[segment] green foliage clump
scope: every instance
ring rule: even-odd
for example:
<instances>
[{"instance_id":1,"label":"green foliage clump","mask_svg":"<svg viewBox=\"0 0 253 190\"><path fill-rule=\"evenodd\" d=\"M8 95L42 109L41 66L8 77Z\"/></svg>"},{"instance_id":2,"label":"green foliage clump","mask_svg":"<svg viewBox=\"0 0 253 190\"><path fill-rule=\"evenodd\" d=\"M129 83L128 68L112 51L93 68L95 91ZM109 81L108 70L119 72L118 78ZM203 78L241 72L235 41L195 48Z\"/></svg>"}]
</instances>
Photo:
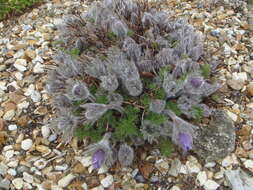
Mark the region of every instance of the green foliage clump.
<instances>
[{"instance_id":1,"label":"green foliage clump","mask_svg":"<svg viewBox=\"0 0 253 190\"><path fill-rule=\"evenodd\" d=\"M124 141L129 137L139 135L138 126L137 128L138 118L138 114L140 111L141 110L133 106L128 105L127 107L126 105L125 111L123 117L117 124L117 126L115 126L115 137L120 141Z\"/></svg>"},{"instance_id":2,"label":"green foliage clump","mask_svg":"<svg viewBox=\"0 0 253 190\"><path fill-rule=\"evenodd\" d=\"M146 115L145 119L150 121L152 123L157 125L161 125L163 123L167 120L167 116L163 115L165 114L160 114L149 111Z\"/></svg>"},{"instance_id":3,"label":"green foliage clump","mask_svg":"<svg viewBox=\"0 0 253 190\"><path fill-rule=\"evenodd\" d=\"M0 20L4 19L7 15L14 12L15 13L22 13L22 11L26 8L30 7L35 4L38 3L42 2L44 0L0 0Z\"/></svg>"},{"instance_id":4,"label":"green foliage clump","mask_svg":"<svg viewBox=\"0 0 253 190\"><path fill-rule=\"evenodd\" d=\"M174 151L173 144L171 140L165 138L161 138L160 142L159 143L159 148L162 155L166 156L170 156L173 151Z\"/></svg>"},{"instance_id":5,"label":"green foliage clump","mask_svg":"<svg viewBox=\"0 0 253 190\"><path fill-rule=\"evenodd\" d=\"M194 119L198 122L200 122L203 117L204 113L202 108L195 106L193 106L192 109Z\"/></svg>"},{"instance_id":6,"label":"green foliage clump","mask_svg":"<svg viewBox=\"0 0 253 190\"><path fill-rule=\"evenodd\" d=\"M201 67L202 76L206 79L210 78L211 72L211 68L210 64L202 64Z\"/></svg>"},{"instance_id":7,"label":"green foliage clump","mask_svg":"<svg viewBox=\"0 0 253 190\"><path fill-rule=\"evenodd\" d=\"M75 130L75 134L74 135L80 140L84 139L86 137L91 138L89 139L93 142L96 142L100 140L102 137L102 135L105 131L105 129L100 127L101 128L94 128L91 124L87 123L89 124L84 124L83 126L78 128Z\"/></svg>"},{"instance_id":8,"label":"green foliage clump","mask_svg":"<svg viewBox=\"0 0 253 190\"><path fill-rule=\"evenodd\" d=\"M182 114L181 110L179 109L176 103L172 101L168 101L167 103L166 101L166 108L172 111L177 115L178 115L178 116Z\"/></svg>"}]
</instances>

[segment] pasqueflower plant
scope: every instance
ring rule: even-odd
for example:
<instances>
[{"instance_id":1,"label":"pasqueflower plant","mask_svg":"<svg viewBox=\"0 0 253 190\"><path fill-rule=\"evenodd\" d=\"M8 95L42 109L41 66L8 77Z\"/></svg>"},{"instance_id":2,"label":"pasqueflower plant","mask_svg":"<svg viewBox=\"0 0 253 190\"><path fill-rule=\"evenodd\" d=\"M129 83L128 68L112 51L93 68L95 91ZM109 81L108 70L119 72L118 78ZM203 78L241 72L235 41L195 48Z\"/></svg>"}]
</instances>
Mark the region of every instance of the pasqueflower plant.
<instances>
[{"instance_id":1,"label":"pasqueflower plant","mask_svg":"<svg viewBox=\"0 0 253 190\"><path fill-rule=\"evenodd\" d=\"M195 121L200 121L202 117L208 117L213 111L203 103L204 98L208 97L218 89L220 85L210 83L208 79L210 68L210 64L200 64L201 56L204 56L202 36L184 18L173 18L173 14L153 9L147 1L121 0L105 0L101 2L94 2L88 11L80 15L69 15L63 18L62 24L58 26L61 45L59 49L63 50L55 56L57 66L49 72L47 88L48 92L53 98L53 105L56 111L56 118L51 122L50 126L57 134L61 135L63 141L69 142L73 136L89 139L94 143L86 147L85 154L92 156L93 167L97 169L103 166L111 167L117 159L122 166L130 166L134 159L134 147L149 143L162 144L161 151L166 149L166 142L169 146L170 140L185 153L194 147L194 137L195 131L198 127Z\"/></svg>"}]
</instances>

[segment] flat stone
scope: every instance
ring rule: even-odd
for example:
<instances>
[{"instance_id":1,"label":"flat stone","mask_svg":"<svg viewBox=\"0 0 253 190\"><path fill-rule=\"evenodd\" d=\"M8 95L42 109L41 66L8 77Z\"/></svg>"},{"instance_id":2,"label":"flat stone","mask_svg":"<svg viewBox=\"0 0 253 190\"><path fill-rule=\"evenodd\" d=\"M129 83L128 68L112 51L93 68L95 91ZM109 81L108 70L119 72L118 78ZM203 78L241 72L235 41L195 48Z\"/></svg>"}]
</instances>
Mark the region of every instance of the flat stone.
<instances>
[{"instance_id":1,"label":"flat stone","mask_svg":"<svg viewBox=\"0 0 253 190\"><path fill-rule=\"evenodd\" d=\"M0 188L8 190L9 188L10 190L10 181L8 179L4 179L0 181Z\"/></svg>"},{"instance_id":2,"label":"flat stone","mask_svg":"<svg viewBox=\"0 0 253 190\"><path fill-rule=\"evenodd\" d=\"M30 139L26 139L22 141L21 144L21 148L24 150L28 150L32 147L33 143L34 142Z\"/></svg>"},{"instance_id":3,"label":"flat stone","mask_svg":"<svg viewBox=\"0 0 253 190\"><path fill-rule=\"evenodd\" d=\"M101 180L101 183L104 188L106 188L110 187L113 183L114 180L112 175L108 175L108 176Z\"/></svg>"},{"instance_id":4,"label":"flat stone","mask_svg":"<svg viewBox=\"0 0 253 190\"><path fill-rule=\"evenodd\" d=\"M66 164L62 164L64 165L56 165L55 168L56 171L65 171L68 167L68 165Z\"/></svg>"},{"instance_id":5,"label":"flat stone","mask_svg":"<svg viewBox=\"0 0 253 190\"><path fill-rule=\"evenodd\" d=\"M14 64L14 66L18 71L23 72L27 70L26 65L27 67L27 63L25 59L17 59Z\"/></svg>"},{"instance_id":6,"label":"flat stone","mask_svg":"<svg viewBox=\"0 0 253 190\"><path fill-rule=\"evenodd\" d=\"M12 180L12 183L16 189L22 189L22 188L24 184L24 182L22 178L16 178Z\"/></svg>"},{"instance_id":7,"label":"flat stone","mask_svg":"<svg viewBox=\"0 0 253 190\"><path fill-rule=\"evenodd\" d=\"M16 176L17 174L16 170L12 168L8 169L7 173L12 176Z\"/></svg>"},{"instance_id":8,"label":"flat stone","mask_svg":"<svg viewBox=\"0 0 253 190\"><path fill-rule=\"evenodd\" d=\"M220 185L214 181L212 180L207 180L204 185L204 189L207 190L214 190L218 189L218 188Z\"/></svg>"},{"instance_id":9,"label":"flat stone","mask_svg":"<svg viewBox=\"0 0 253 190\"><path fill-rule=\"evenodd\" d=\"M186 164L185 164L190 174L191 173L199 173L201 169L201 165L199 163L195 162L187 161Z\"/></svg>"},{"instance_id":10,"label":"flat stone","mask_svg":"<svg viewBox=\"0 0 253 190\"><path fill-rule=\"evenodd\" d=\"M9 131L13 131L17 130L17 125L9 125L8 128Z\"/></svg>"},{"instance_id":11,"label":"flat stone","mask_svg":"<svg viewBox=\"0 0 253 190\"><path fill-rule=\"evenodd\" d=\"M204 167L209 168L211 168L215 166L217 164L214 162L209 162L205 164Z\"/></svg>"},{"instance_id":12,"label":"flat stone","mask_svg":"<svg viewBox=\"0 0 253 190\"><path fill-rule=\"evenodd\" d=\"M92 164L92 160L91 156L86 156L88 157L76 158L76 159L81 162L84 167L88 167Z\"/></svg>"},{"instance_id":13,"label":"flat stone","mask_svg":"<svg viewBox=\"0 0 253 190\"><path fill-rule=\"evenodd\" d=\"M0 89L4 91L7 89L7 85L6 87L7 81L0 81Z\"/></svg>"},{"instance_id":14,"label":"flat stone","mask_svg":"<svg viewBox=\"0 0 253 190\"><path fill-rule=\"evenodd\" d=\"M235 148L235 127L233 121L228 116L226 112L222 110L217 110L212 113L214 113L212 118L208 126L204 128L199 129L196 133L196 137L194 137L194 142L195 142L193 151L201 158L205 160L206 162L215 161L221 159L222 159L231 153Z\"/></svg>"},{"instance_id":15,"label":"flat stone","mask_svg":"<svg viewBox=\"0 0 253 190\"><path fill-rule=\"evenodd\" d=\"M247 91L250 96L253 96L253 83L250 83L247 87Z\"/></svg>"},{"instance_id":16,"label":"flat stone","mask_svg":"<svg viewBox=\"0 0 253 190\"><path fill-rule=\"evenodd\" d=\"M74 178L75 178L77 177L73 174L71 173L69 174L58 181L58 185L63 188L68 186Z\"/></svg>"},{"instance_id":17,"label":"flat stone","mask_svg":"<svg viewBox=\"0 0 253 190\"><path fill-rule=\"evenodd\" d=\"M22 80L23 78L23 74L19 72L17 72L16 71L15 76L17 80Z\"/></svg>"},{"instance_id":18,"label":"flat stone","mask_svg":"<svg viewBox=\"0 0 253 190\"><path fill-rule=\"evenodd\" d=\"M34 148L39 152L40 152L44 154L46 154L52 151L51 150L49 147L42 145L38 145Z\"/></svg>"},{"instance_id":19,"label":"flat stone","mask_svg":"<svg viewBox=\"0 0 253 190\"><path fill-rule=\"evenodd\" d=\"M220 171L216 173L215 172L214 177L216 179L222 179L224 176L224 171Z\"/></svg>"},{"instance_id":20,"label":"flat stone","mask_svg":"<svg viewBox=\"0 0 253 190\"><path fill-rule=\"evenodd\" d=\"M161 160L157 160L155 164L155 166L160 172L164 173L168 171L169 167L169 166L168 162L162 159Z\"/></svg>"},{"instance_id":21,"label":"flat stone","mask_svg":"<svg viewBox=\"0 0 253 190\"><path fill-rule=\"evenodd\" d=\"M180 160L176 158L176 159L173 160L171 164L171 166L168 172L168 174L172 176L177 177L179 173L182 166L181 161Z\"/></svg>"},{"instance_id":22,"label":"flat stone","mask_svg":"<svg viewBox=\"0 0 253 190\"><path fill-rule=\"evenodd\" d=\"M15 110L10 110L8 111L4 114L3 119L8 121L12 120L15 115Z\"/></svg>"},{"instance_id":23,"label":"flat stone","mask_svg":"<svg viewBox=\"0 0 253 190\"><path fill-rule=\"evenodd\" d=\"M41 96L39 92L38 91L34 91L32 95L31 96L31 100L32 98L33 102L40 102L41 98Z\"/></svg>"},{"instance_id":24,"label":"flat stone","mask_svg":"<svg viewBox=\"0 0 253 190\"><path fill-rule=\"evenodd\" d=\"M5 66L7 65L0 65L0 72L5 71L7 67Z\"/></svg>"},{"instance_id":25,"label":"flat stone","mask_svg":"<svg viewBox=\"0 0 253 190\"><path fill-rule=\"evenodd\" d=\"M49 127L46 125L45 125L41 127L41 131L43 138L47 139L49 136L51 132Z\"/></svg>"},{"instance_id":26,"label":"flat stone","mask_svg":"<svg viewBox=\"0 0 253 190\"><path fill-rule=\"evenodd\" d=\"M34 166L40 170L46 167L46 166L48 162L44 159L42 158L34 162Z\"/></svg>"},{"instance_id":27,"label":"flat stone","mask_svg":"<svg viewBox=\"0 0 253 190\"><path fill-rule=\"evenodd\" d=\"M16 168L18 165L19 161L17 160L13 160L7 163L8 168L9 167Z\"/></svg>"},{"instance_id":28,"label":"flat stone","mask_svg":"<svg viewBox=\"0 0 253 190\"><path fill-rule=\"evenodd\" d=\"M233 160L231 156L228 156L224 158L222 162L222 166L225 167L231 166L233 164Z\"/></svg>"},{"instance_id":29,"label":"flat stone","mask_svg":"<svg viewBox=\"0 0 253 190\"><path fill-rule=\"evenodd\" d=\"M234 80L238 80L247 81L248 77L247 79L247 73L245 72L241 72L239 73L236 72L232 73L232 79Z\"/></svg>"},{"instance_id":30,"label":"flat stone","mask_svg":"<svg viewBox=\"0 0 253 190\"><path fill-rule=\"evenodd\" d=\"M5 176L7 172L8 167L4 164L2 163L0 163L0 174L3 176Z\"/></svg>"},{"instance_id":31,"label":"flat stone","mask_svg":"<svg viewBox=\"0 0 253 190\"><path fill-rule=\"evenodd\" d=\"M240 90L244 87L245 83L245 81L243 80L236 80L230 79L232 80L227 80L227 84L233 89L236 90Z\"/></svg>"},{"instance_id":32,"label":"flat stone","mask_svg":"<svg viewBox=\"0 0 253 190\"><path fill-rule=\"evenodd\" d=\"M243 163L245 167L249 169L253 169L253 161L251 160L247 160Z\"/></svg>"},{"instance_id":33,"label":"flat stone","mask_svg":"<svg viewBox=\"0 0 253 190\"><path fill-rule=\"evenodd\" d=\"M37 62L33 69L33 72L36 73L43 73L44 71L44 67L41 63Z\"/></svg>"},{"instance_id":34,"label":"flat stone","mask_svg":"<svg viewBox=\"0 0 253 190\"><path fill-rule=\"evenodd\" d=\"M172 190L181 190L178 186L174 185L169 189Z\"/></svg>"},{"instance_id":35,"label":"flat stone","mask_svg":"<svg viewBox=\"0 0 253 190\"><path fill-rule=\"evenodd\" d=\"M26 50L25 53L25 55L31 59L34 59L36 56L36 52L32 50Z\"/></svg>"},{"instance_id":36,"label":"flat stone","mask_svg":"<svg viewBox=\"0 0 253 190\"><path fill-rule=\"evenodd\" d=\"M236 114L227 110L227 114L235 123L237 121L238 117Z\"/></svg>"},{"instance_id":37,"label":"flat stone","mask_svg":"<svg viewBox=\"0 0 253 190\"><path fill-rule=\"evenodd\" d=\"M202 186L206 183L207 179L207 175L205 171L202 171L198 173L197 178L198 181L200 186Z\"/></svg>"},{"instance_id":38,"label":"flat stone","mask_svg":"<svg viewBox=\"0 0 253 190\"><path fill-rule=\"evenodd\" d=\"M23 175L24 182L25 181L28 183L32 184L34 180L33 177L33 176L26 172L24 172Z\"/></svg>"},{"instance_id":39,"label":"flat stone","mask_svg":"<svg viewBox=\"0 0 253 190\"><path fill-rule=\"evenodd\" d=\"M13 157L15 152L13 151L15 150L9 150L5 152L3 153L5 154L3 154L7 160L12 158Z\"/></svg>"},{"instance_id":40,"label":"flat stone","mask_svg":"<svg viewBox=\"0 0 253 190\"><path fill-rule=\"evenodd\" d=\"M229 185L232 189L233 190L252 190L253 188L253 181L252 176L250 176L246 173L243 171L239 169L235 170L226 170L225 172L225 176L227 181Z\"/></svg>"}]
</instances>

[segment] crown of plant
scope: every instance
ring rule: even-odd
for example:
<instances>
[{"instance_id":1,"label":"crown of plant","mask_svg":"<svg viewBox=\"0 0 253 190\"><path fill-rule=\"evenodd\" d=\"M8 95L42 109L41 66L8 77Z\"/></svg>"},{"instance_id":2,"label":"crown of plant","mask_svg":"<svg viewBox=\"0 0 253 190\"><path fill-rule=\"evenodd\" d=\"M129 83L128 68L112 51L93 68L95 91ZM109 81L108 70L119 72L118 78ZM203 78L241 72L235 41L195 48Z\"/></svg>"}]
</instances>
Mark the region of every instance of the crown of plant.
<instances>
[{"instance_id":1,"label":"crown of plant","mask_svg":"<svg viewBox=\"0 0 253 190\"><path fill-rule=\"evenodd\" d=\"M91 154L94 168L99 168L104 165L110 167L118 159L123 166L130 166L134 158L134 152L132 146L142 145L146 142L160 144L161 150L166 153L170 145L170 139L185 152L189 151L194 145L194 132L198 127L188 122L192 120L198 121L204 116L209 116L212 110L202 103L203 99L217 90L219 85L209 83L207 79L210 73L210 64L199 65L198 61L203 54L203 47L201 34L195 31L193 27L184 20L179 18L173 19L171 14L150 8L148 1L116 0L105 0L101 2L95 2L89 10L83 14L64 17L62 24L59 28L62 52L54 58L58 64L54 70L50 71L47 89L52 96L57 118L52 121L51 126L54 131L61 135L64 141L69 141L75 135L80 138L89 137L94 143L87 147L86 154Z\"/></svg>"}]
</instances>

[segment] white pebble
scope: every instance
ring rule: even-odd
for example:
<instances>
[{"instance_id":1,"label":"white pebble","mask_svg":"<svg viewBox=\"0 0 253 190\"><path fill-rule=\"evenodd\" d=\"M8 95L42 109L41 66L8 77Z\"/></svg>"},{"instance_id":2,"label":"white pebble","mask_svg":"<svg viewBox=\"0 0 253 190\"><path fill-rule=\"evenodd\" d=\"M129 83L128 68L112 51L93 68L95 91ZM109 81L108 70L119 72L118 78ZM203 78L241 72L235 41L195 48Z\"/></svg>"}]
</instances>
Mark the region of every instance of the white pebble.
<instances>
[{"instance_id":1,"label":"white pebble","mask_svg":"<svg viewBox=\"0 0 253 190\"><path fill-rule=\"evenodd\" d=\"M5 152L4 151L4 155L7 160L8 160L14 156L14 150L9 150Z\"/></svg>"},{"instance_id":2,"label":"white pebble","mask_svg":"<svg viewBox=\"0 0 253 190\"><path fill-rule=\"evenodd\" d=\"M201 166L198 162L188 161L186 163L187 170L188 168L189 173L199 173L201 169Z\"/></svg>"},{"instance_id":3,"label":"white pebble","mask_svg":"<svg viewBox=\"0 0 253 190\"><path fill-rule=\"evenodd\" d=\"M11 168L9 169L8 169L7 173L12 176L16 176L17 173L15 169Z\"/></svg>"},{"instance_id":4,"label":"white pebble","mask_svg":"<svg viewBox=\"0 0 253 190\"><path fill-rule=\"evenodd\" d=\"M216 179L220 179L224 177L224 172L222 171L218 171L220 172L215 173L214 178Z\"/></svg>"},{"instance_id":5,"label":"white pebble","mask_svg":"<svg viewBox=\"0 0 253 190\"><path fill-rule=\"evenodd\" d=\"M205 184L204 185L204 189L207 190L216 190L219 186L219 184L212 180L207 180Z\"/></svg>"},{"instance_id":6,"label":"white pebble","mask_svg":"<svg viewBox=\"0 0 253 190\"><path fill-rule=\"evenodd\" d=\"M175 186L171 186L173 187L169 189L171 190L180 190L180 188L179 187L174 185Z\"/></svg>"},{"instance_id":7,"label":"white pebble","mask_svg":"<svg viewBox=\"0 0 253 190\"><path fill-rule=\"evenodd\" d=\"M41 131L43 138L47 139L48 138L50 134L50 130L48 126L46 125L44 126L42 126Z\"/></svg>"},{"instance_id":8,"label":"white pebble","mask_svg":"<svg viewBox=\"0 0 253 190\"><path fill-rule=\"evenodd\" d=\"M206 163L204 167L209 168L211 168L215 166L217 164L214 162L210 162Z\"/></svg>"},{"instance_id":9,"label":"white pebble","mask_svg":"<svg viewBox=\"0 0 253 190\"><path fill-rule=\"evenodd\" d=\"M55 141L57 139L57 135L56 134L52 134L48 137L48 141L51 142Z\"/></svg>"},{"instance_id":10,"label":"white pebble","mask_svg":"<svg viewBox=\"0 0 253 190\"><path fill-rule=\"evenodd\" d=\"M24 181L28 182L26 183L31 183L32 185L33 181L33 176L27 173L28 172L23 172L23 177Z\"/></svg>"},{"instance_id":11,"label":"white pebble","mask_svg":"<svg viewBox=\"0 0 253 190\"><path fill-rule=\"evenodd\" d=\"M112 184L114 180L112 175L108 175L108 176L101 180L101 183L103 187L107 188L112 185Z\"/></svg>"},{"instance_id":12,"label":"white pebble","mask_svg":"<svg viewBox=\"0 0 253 190\"><path fill-rule=\"evenodd\" d=\"M233 160L231 156L228 156L224 158L222 162L222 166L225 167L227 167L233 164Z\"/></svg>"},{"instance_id":13,"label":"white pebble","mask_svg":"<svg viewBox=\"0 0 253 190\"><path fill-rule=\"evenodd\" d=\"M33 69L33 72L36 73L43 73L44 71L43 65L41 63L37 62Z\"/></svg>"},{"instance_id":14,"label":"white pebble","mask_svg":"<svg viewBox=\"0 0 253 190\"><path fill-rule=\"evenodd\" d=\"M253 169L253 161L251 160L246 160L244 163L244 165L246 168Z\"/></svg>"},{"instance_id":15,"label":"white pebble","mask_svg":"<svg viewBox=\"0 0 253 190\"><path fill-rule=\"evenodd\" d=\"M13 131L17 130L17 125L9 125L8 128L9 131Z\"/></svg>"},{"instance_id":16,"label":"white pebble","mask_svg":"<svg viewBox=\"0 0 253 190\"><path fill-rule=\"evenodd\" d=\"M51 189L56 190L63 190L63 188L62 188L57 185L53 185L52 184ZM44 189L43 188L43 190L44 190Z\"/></svg>"},{"instance_id":17,"label":"white pebble","mask_svg":"<svg viewBox=\"0 0 253 190\"><path fill-rule=\"evenodd\" d=\"M69 174L58 181L58 185L61 187L63 187L63 188L68 186L70 183L76 176L71 173Z\"/></svg>"},{"instance_id":18,"label":"white pebble","mask_svg":"<svg viewBox=\"0 0 253 190\"><path fill-rule=\"evenodd\" d=\"M23 109L27 109L29 106L29 102L25 101L22 102L17 105L18 109L22 110Z\"/></svg>"},{"instance_id":19,"label":"white pebble","mask_svg":"<svg viewBox=\"0 0 253 190\"><path fill-rule=\"evenodd\" d=\"M237 115L227 110L227 113L230 118L235 122L237 121L238 117Z\"/></svg>"},{"instance_id":20,"label":"white pebble","mask_svg":"<svg viewBox=\"0 0 253 190\"><path fill-rule=\"evenodd\" d=\"M57 165L55 166L55 170L59 171L63 171L67 169L68 167L68 165L66 164L62 164L64 165Z\"/></svg>"},{"instance_id":21,"label":"white pebble","mask_svg":"<svg viewBox=\"0 0 253 190\"><path fill-rule=\"evenodd\" d=\"M23 78L23 74L19 72L17 72L14 74L17 80L22 80Z\"/></svg>"},{"instance_id":22,"label":"white pebble","mask_svg":"<svg viewBox=\"0 0 253 190\"><path fill-rule=\"evenodd\" d=\"M31 139L26 139L22 141L21 144L21 148L24 150L28 150L32 147L33 143Z\"/></svg>"},{"instance_id":23,"label":"white pebble","mask_svg":"<svg viewBox=\"0 0 253 190\"><path fill-rule=\"evenodd\" d=\"M34 166L38 168L38 169L42 169L46 167L47 163L48 162L44 159L42 158L34 162Z\"/></svg>"},{"instance_id":24,"label":"white pebble","mask_svg":"<svg viewBox=\"0 0 253 190\"><path fill-rule=\"evenodd\" d=\"M33 102L40 102L41 98L41 96L39 92L35 90L34 91L31 95L31 100L32 98Z\"/></svg>"},{"instance_id":25,"label":"white pebble","mask_svg":"<svg viewBox=\"0 0 253 190\"><path fill-rule=\"evenodd\" d=\"M22 178L15 178L16 179L12 180L12 183L16 189L22 189L23 185L24 185L24 183Z\"/></svg>"},{"instance_id":26,"label":"white pebble","mask_svg":"<svg viewBox=\"0 0 253 190\"><path fill-rule=\"evenodd\" d=\"M26 60L24 59L17 59L14 64L14 66L18 71L23 72L27 70L26 66L27 64Z\"/></svg>"},{"instance_id":27,"label":"white pebble","mask_svg":"<svg viewBox=\"0 0 253 190\"><path fill-rule=\"evenodd\" d=\"M84 167L87 167L91 165L92 164L92 160L91 156L86 156L88 157L77 158L77 160L81 162Z\"/></svg>"},{"instance_id":28,"label":"white pebble","mask_svg":"<svg viewBox=\"0 0 253 190\"><path fill-rule=\"evenodd\" d=\"M198 183L199 181L200 186L203 186L207 180L207 175L205 171L202 171L198 173L197 177Z\"/></svg>"},{"instance_id":29,"label":"white pebble","mask_svg":"<svg viewBox=\"0 0 253 190\"><path fill-rule=\"evenodd\" d=\"M8 161L7 166L10 167L14 168L18 166L19 161L17 160L13 160L9 162Z\"/></svg>"},{"instance_id":30,"label":"white pebble","mask_svg":"<svg viewBox=\"0 0 253 190\"><path fill-rule=\"evenodd\" d=\"M81 187L85 190L88 190L88 185L85 183L83 183Z\"/></svg>"}]
</instances>

